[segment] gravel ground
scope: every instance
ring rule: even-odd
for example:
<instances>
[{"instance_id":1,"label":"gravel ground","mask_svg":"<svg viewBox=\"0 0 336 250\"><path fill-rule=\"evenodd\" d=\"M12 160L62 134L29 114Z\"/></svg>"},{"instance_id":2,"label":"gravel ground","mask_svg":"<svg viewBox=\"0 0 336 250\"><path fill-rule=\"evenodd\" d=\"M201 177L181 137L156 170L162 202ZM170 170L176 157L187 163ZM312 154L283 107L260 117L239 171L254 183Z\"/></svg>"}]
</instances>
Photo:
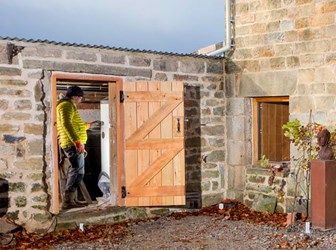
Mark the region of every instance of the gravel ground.
<instances>
[{"instance_id":1,"label":"gravel ground","mask_svg":"<svg viewBox=\"0 0 336 250\"><path fill-rule=\"evenodd\" d=\"M252 249L256 250L261 249L336 249L336 230L324 231L315 229L311 229L310 233L306 233L303 225L296 224L296 226L281 229L274 226L252 224L244 221L236 221L226 220L223 216L219 215L205 216L199 215L197 216L188 216L180 218L169 217L165 217L155 220L151 220L144 222L133 222L128 225L124 236L117 242L112 242L106 239L98 242L91 242L79 244L67 243L55 246L51 249L57 250L76 249L118 249L122 250L139 249L212 249Z\"/></svg>"}]
</instances>

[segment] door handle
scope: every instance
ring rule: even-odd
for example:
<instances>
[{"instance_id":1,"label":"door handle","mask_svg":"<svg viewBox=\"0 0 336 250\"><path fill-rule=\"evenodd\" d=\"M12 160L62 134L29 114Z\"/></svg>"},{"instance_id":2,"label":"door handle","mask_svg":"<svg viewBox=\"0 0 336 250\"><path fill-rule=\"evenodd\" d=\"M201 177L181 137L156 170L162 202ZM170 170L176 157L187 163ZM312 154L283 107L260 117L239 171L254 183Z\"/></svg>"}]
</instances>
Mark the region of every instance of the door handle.
<instances>
[{"instance_id":1,"label":"door handle","mask_svg":"<svg viewBox=\"0 0 336 250\"><path fill-rule=\"evenodd\" d=\"M181 126L180 125L180 117L177 117L177 133L180 133Z\"/></svg>"}]
</instances>

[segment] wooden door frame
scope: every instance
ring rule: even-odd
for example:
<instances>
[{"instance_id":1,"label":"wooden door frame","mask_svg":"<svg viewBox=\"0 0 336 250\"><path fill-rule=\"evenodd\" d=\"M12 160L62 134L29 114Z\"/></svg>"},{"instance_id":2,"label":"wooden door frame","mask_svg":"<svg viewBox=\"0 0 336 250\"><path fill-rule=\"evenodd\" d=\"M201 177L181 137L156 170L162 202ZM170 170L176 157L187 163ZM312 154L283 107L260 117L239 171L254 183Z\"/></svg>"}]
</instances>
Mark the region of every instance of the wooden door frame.
<instances>
[{"instance_id":1,"label":"wooden door frame","mask_svg":"<svg viewBox=\"0 0 336 250\"><path fill-rule=\"evenodd\" d=\"M52 139L51 143L52 155L52 167L53 171L52 180L52 210L54 214L58 214L60 212L59 201L59 185L58 154L57 131L57 116L56 112L57 96L57 80L72 80L103 81L110 83L114 83L116 92L115 101L111 104L111 98L109 98L109 105L115 105L116 115L116 120L115 125L117 133L116 134L116 142L114 145L110 145L110 148L116 148L116 154L118 167L117 168L118 173L112 172L110 178L110 186L112 191L117 191L123 178L124 170L124 158L123 123L123 119L119 119L123 116L123 109L122 105L119 105L120 95L120 91L123 85L123 79L110 76L84 74L61 72L52 72L51 79L51 129ZM117 205L117 201L120 197L120 193L116 192L116 198L111 200L112 205ZM114 157L111 149L110 158ZM109 97L112 92L109 87Z\"/></svg>"},{"instance_id":2,"label":"wooden door frame","mask_svg":"<svg viewBox=\"0 0 336 250\"><path fill-rule=\"evenodd\" d=\"M257 118L259 117L258 111L258 107L259 103L263 102L267 102L271 103L278 102L289 103L289 97L287 96L275 96L271 97L258 97L252 98L252 139L253 137L252 144L253 149L252 160L252 164L255 165L260 165L258 153L258 142L259 144L258 136L259 130L258 132L259 127Z\"/></svg>"}]
</instances>

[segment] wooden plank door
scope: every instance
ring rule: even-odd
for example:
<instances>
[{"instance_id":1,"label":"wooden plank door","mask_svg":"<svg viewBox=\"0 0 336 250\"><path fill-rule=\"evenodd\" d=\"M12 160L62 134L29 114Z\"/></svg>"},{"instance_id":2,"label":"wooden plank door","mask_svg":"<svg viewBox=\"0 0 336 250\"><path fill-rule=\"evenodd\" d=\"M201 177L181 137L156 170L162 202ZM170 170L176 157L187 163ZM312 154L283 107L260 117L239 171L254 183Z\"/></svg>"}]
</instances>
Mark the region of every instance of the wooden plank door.
<instances>
[{"instance_id":1,"label":"wooden plank door","mask_svg":"<svg viewBox=\"0 0 336 250\"><path fill-rule=\"evenodd\" d=\"M265 102L260 104L260 139L261 143L260 150L260 155L264 155L272 161L278 161L289 160L290 140L283 135L282 125L288 122L289 116L289 108L288 103L276 102L270 103Z\"/></svg>"},{"instance_id":2,"label":"wooden plank door","mask_svg":"<svg viewBox=\"0 0 336 250\"><path fill-rule=\"evenodd\" d=\"M183 82L132 82L124 84L124 103L123 101L124 117L125 154L124 163L124 181L121 188L124 192L124 200L123 204L127 206L150 206L181 205L185 205L185 172L184 139L184 117Z\"/></svg>"}]
</instances>

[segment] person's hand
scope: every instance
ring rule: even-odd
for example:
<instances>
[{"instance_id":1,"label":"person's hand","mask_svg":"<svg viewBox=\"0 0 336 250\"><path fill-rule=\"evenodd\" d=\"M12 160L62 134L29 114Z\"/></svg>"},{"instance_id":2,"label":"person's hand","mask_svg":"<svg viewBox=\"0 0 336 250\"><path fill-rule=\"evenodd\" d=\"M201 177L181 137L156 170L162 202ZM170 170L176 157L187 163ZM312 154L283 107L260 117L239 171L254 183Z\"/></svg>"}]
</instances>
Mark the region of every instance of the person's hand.
<instances>
[{"instance_id":1,"label":"person's hand","mask_svg":"<svg viewBox=\"0 0 336 250\"><path fill-rule=\"evenodd\" d=\"M102 122L97 120L98 121L94 121L90 123L90 128L100 128L102 124Z\"/></svg>"},{"instance_id":2,"label":"person's hand","mask_svg":"<svg viewBox=\"0 0 336 250\"><path fill-rule=\"evenodd\" d=\"M75 146L78 153L84 153L85 149L84 150L84 146L79 140L75 142Z\"/></svg>"}]
</instances>

